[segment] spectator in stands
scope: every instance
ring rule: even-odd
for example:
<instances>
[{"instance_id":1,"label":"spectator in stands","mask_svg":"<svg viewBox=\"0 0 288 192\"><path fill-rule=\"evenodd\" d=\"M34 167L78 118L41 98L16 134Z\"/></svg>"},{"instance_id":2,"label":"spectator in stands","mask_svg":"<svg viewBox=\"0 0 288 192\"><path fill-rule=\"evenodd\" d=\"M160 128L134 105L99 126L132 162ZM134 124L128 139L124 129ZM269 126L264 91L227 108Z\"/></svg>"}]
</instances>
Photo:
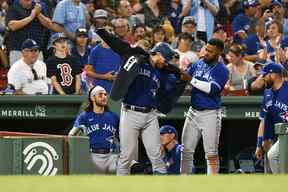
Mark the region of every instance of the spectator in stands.
<instances>
[{"instance_id":1,"label":"spectator in stands","mask_svg":"<svg viewBox=\"0 0 288 192\"><path fill-rule=\"evenodd\" d=\"M152 47L158 43L162 42L166 42L167 41L165 33L165 31L162 26L158 26L154 28L153 27L152 34Z\"/></svg>"},{"instance_id":2,"label":"spectator in stands","mask_svg":"<svg viewBox=\"0 0 288 192\"><path fill-rule=\"evenodd\" d=\"M172 25L175 30L176 35L177 34L181 32L181 22L184 17L187 16L190 10L191 6L191 2L190 0L186 1L180 0L170 0L170 2L167 8L166 13L167 16Z\"/></svg>"},{"instance_id":3,"label":"spectator in stands","mask_svg":"<svg viewBox=\"0 0 288 192\"><path fill-rule=\"evenodd\" d=\"M96 86L98 85L104 88L108 92L106 93L110 93L112 87L112 83L115 79L121 63L121 57L116 53L101 39L101 43L96 46L96 47L92 49L89 58L88 65L85 66L85 68L88 78L89 76L89 81L92 81L92 83L88 83L94 85L92 86Z\"/></svg>"},{"instance_id":4,"label":"spectator in stands","mask_svg":"<svg viewBox=\"0 0 288 192\"><path fill-rule=\"evenodd\" d=\"M45 63L38 59L39 55L39 47L35 40L30 39L26 39L22 44L21 49L22 54L22 58L15 62L11 67L8 73L8 84L14 88L16 95L25 95L44 94L48 94L47 71Z\"/></svg>"},{"instance_id":5,"label":"spectator in stands","mask_svg":"<svg viewBox=\"0 0 288 192\"><path fill-rule=\"evenodd\" d=\"M134 26L133 27L132 31L133 39L134 43L133 44L144 38L145 38L146 34L146 28L144 24L140 23L141 24L138 24Z\"/></svg>"},{"instance_id":6,"label":"spectator in stands","mask_svg":"<svg viewBox=\"0 0 288 192\"><path fill-rule=\"evenodd\" d=\"M170 44L174 41L175 37L175 31L173 27L168 19L165 19L163 24L162 27L163 28L165 32L166 42Z\"/></svg>"},{"instance_id":7,"label":"spectator in stands","mask_svg":"<svg viewBox=\"0 0 288 192\"><path fill-rule=\"evenodd\" d=\"M43 56L42 52L46 49L45 39L45 35L47 30L47 28L51 28L52 24L51 20L46 16L47 14L41 7L40 3L36 3L31 0L18 0L13 3L9 8L6 18L6 22L8 27L10 31L9 36L9 44L8 46L10 51L9 54L10 66L16 61L20 59L22 55L21 46L24 41L28 38L35 40L39 47L39 59L43 61Z\"/></svg>"},{"instance_id":8,"label":"spectator in stands","mask_svg":"<svg viewBox=\"0 0 288 192\"><path fill-rule=\"evenodd\" d=\"M266 60L266 62L271 62L271 61L285 65L287 61L288 57L288 37L283 36L283 25L274 19L273 21L270 21L267 25L267 29L266 34L267 36L265 40L261 42L262 48L259 52L259 58L262 60Z\"/></svg>"},{"instance_id":9,"label":"spectator in stands","mask_svg":"<svg viewBox=\"0 0 288 192\"><path fill-rule=\"evenodd\" d=\"M245 39L243 43L246 47L246 52L245 59L252 62L255 62L260 59L258 53L259 50L262 49L261 43L259 43L264 41L264 28L260 26L263 24L261 22L257 22L256 27L256 32L255 34L251 34Z\"/></svg>"},{"instance_id":10,"label":"spectator in stands","mask_svg":"<svg viewBox=\"0 0 288 192\"><path fill-rule=\"evenodd\" d=\"M237 43L242 43L243 40L250 34L251 34L251 28L252 20L255 15L256 11L256 8L258 4L256 0L244 0L243 3L244 13L241 13L236 16L233 20L232 25L232 30L234 34L234 42Z\"/></svg>"},{"instance_id":11,"label":"spectator in stands","mask_svg":"<svg viewBox=\"0 0 288 192\"><path fill-rule=\"evenodd\" d=\"M133 8L136 13L142 13L144 16L145 20L144 22L146 26L152 29L162 24L163 24L165 14L164 5L165 2L160 0L146 0L145 2L140 4L140 3L134 5Z\"/></svg>"},{"instance_id":12,"label":"spectator in stands","mask_svg":"<svg viewBox=\"0 0 288 192\"><path fill-rule=\"evenodd\" d=\"M122 40L128 42L129 44L133 44L133 39L128 22L128 20L124 18L118 18L114 20L113 19L112 23L114 27L115 34Z\"/></svg>"},{"instance_id":13,"label":"spectator in stands","mask_svg":"<svg viewBox=\"0 0 288 192\"><path fill-rule=\"evenodd\" d=\"M205 44L205 42L197 38L197 34L196 36L197 30L197 24L194 17L190 16L185 16L182 22L181 31L182 33L186 33L190 34L193 40L193 43L191 45L191 50L195 52L199 53L201 49ZM179 41L179 38L177 37L172 44L172 47L175 48L176 48Z\"/></svg>"},{"instance_id":14,"label":"spectator in stands","mask_svg":"<svg viewBox=\"0 0 288 192\"><path fill-rule=\"evenodd\" d=\"M105 26L108 21L108 12L106 10L102 9L96 9L93 16L93 21L91 27L90 25L89 33L89 37L91 41L91 45L94 46L98 43L96 42L100 40L99 39L96 33L96 31L97 29Z\"/></svg>"},{"instance_id":15,"label":"spectator in stands","mask_svg":"<svg viewBox=\"0 0 288 192\"><path fill-rule=\"evenodd\" d=\"M233 44L230 48L230 50L228 54L228 61L231 61L230 62L227 66L227 67L229 71L229 79L225 87L225 89L230 91L241 90L247 90L247 84L248 80L254 76L256 76L256 73L254 69L254 64L250 62L243 59L243 57L245 53L245 47L241 45L237 44Z\"/></svg>"},{"instance_id":16,"label":"spectator in stands","mask_svg":"<svg viewBox=\"0 0 288 192\"><path fill-rule=\"evenodd\" d=\"M287 36L288 34L288 18L286 17L285 16L285 9L283 5L283 4L276 0L271 4L270 9L273 15L275 20L282 24L283 24L283 34ZM288 11L286 7L286 12Z\"/></svg>"},{"instance_id":17,"label":"spectator in stands","mask_svg":"<svg viewBox=\"0 0 288 192\"><path fill-rule=\"evenodd\" d=\"M196 53L192 51L191 50L191 45L193 41L192 36L187 33L181 33L179 36L179 42L177 47L175 50L179 55L179 68L183 70L187 70L188 67L199 59Z\"/></svg>"},{"instance_id":18,"label":"spectator in stands","mask_svg":"<svg viewBox=\"0 0 288 192\"><path fill-rule=\"evenodd\" d=\"M57 5L54 12L53 19L52 19L54 23L54 30L58 32L64 32L67 37L74 42L75 38L75 30L81 27L86 27L87 24L89 24L89 17L88 12L85 5L79 0L61 0Z\"/></svg>"},{"instance_id":19,"label":"spectator in stands","mask_svg":"<svg viewBox=\"0 0 288 192\"><path fill-rule=\"evenodd\" d=\"M91 25L93 22L93 18L95 10L94 1L95 0L87 0L85 3L87 11L89 15Z\"/></svg>"},{"instance_id":20,"label":"spectator in stands","mask_svg":"<svg viewBox=\"0 0 288 192\"><path fill-rule=\"evenodd\" d=\"M70 94L80 94L80 86L81 82L80 77L80 63L79 58L70 55L69 50L68 40L67 36L63 33L55 33L51 38L52 45L54 49L54 54L47 59L48 76L50 76L53 87L53 94L65 95Z\"/></svg>"},{"instance_id":21,"label":"spectator in stands","mask_svg":"<svg viewBox=\"0 0 288 192\"><path fill-rule=\"evenodd\" d=\"M189 15L194 17L195 19L196 17L197 29L197 37L205 42L211 38L214 30L215 15L216 16L219 10L219 4L218 0L200 0L202 1L197 0L193 0L191 5L191 9Z\"/></svg>"},{"instance_id":22,"label":"spectator in stands","mask_svg":"<svg viewBox=\"0 0 288 192\"><path fill-rule=\"evenodd\" d=\"M72 49L71 52L72 56L77 56L80 62L81 78L81 90L82 92L87 94L89 90L88 91L87 78L86 71L84 70L84 66L88 64L88 57L90 53L91 50L89 46L88 32L86 28L78 28L76 31L76 36L75 45Z\"/></svg>"},{"instance_id":23,"label":"spectator in stands","mask_svg":"<svg viewBox=\"0 0 288 192\"><path fill-rule=\"evenodd\" d=\"M126 18L128 20L129 26L132 30L132 27L141 23L143 23L135 14L134 16L134 11L129 1L127 0L120 0L118 5L117 12L118 16L122 18Z\"/></svg>"}]
</instances>

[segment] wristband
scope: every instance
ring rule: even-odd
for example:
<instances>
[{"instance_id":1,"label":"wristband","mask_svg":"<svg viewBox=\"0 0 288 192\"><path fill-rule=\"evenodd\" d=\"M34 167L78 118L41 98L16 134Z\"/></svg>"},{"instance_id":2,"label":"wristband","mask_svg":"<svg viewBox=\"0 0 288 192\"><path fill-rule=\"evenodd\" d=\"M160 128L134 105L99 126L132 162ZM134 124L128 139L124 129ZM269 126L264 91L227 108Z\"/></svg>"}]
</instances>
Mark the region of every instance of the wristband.
<instances>
[{"instance_id":1,"label":"wristband","mask_svg":"<svg viewBox=\"0 0 288 192\"><path fill-rule=\"evenodd\" d=\"M261 136L259 137L257 137L257 147L262 147L263 139L263 137Z\"/></svg>"}]
</instances>

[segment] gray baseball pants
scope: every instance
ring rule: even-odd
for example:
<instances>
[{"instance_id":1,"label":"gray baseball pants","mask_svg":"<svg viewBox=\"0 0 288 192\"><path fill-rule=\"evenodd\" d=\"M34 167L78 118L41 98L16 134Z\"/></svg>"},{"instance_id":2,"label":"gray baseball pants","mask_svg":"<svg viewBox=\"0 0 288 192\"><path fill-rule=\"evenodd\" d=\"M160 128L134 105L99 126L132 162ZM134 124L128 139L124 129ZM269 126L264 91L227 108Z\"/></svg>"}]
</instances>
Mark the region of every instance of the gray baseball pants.
<instances>
[{"instance_id":1,"label":"gray baseball pants","mask_svg":"<svg viewBox=\"0 0 288 192\"><path fill-rule=\"evenodd\" d=\"M158 114L155 110L148 113L137 112L132 110L127 110L122 105L121 109L119 134L120 138L120 156L117 169L117 175L129 175L130 171L131 162L137 158L138 154L138 137L140 136L142 140L148 156L151 162L154 173L164 174L167 172L165 164L161 157L161 152L160 135L158 119Z\"/></svg>"},{"instance_id":2,"label":"gray baseball pants","mask_svg":"<svg viewBox=\"0 0 288 192\"><path fill-rule=\"evenodd\" d=\"M183 129L182 136L183 151L182 155L181 164L181 174L191 174L194 166L193 162L193 158L195 150L201 136L203 137L203 142L206 160L209 155L218 157L218 150L219 138L221 130L221 109L213 110L207 110L199 111L194 109L190 107L187 113L186 118ZM211 172L211 168L209 164L207 164L207 173L210 174ZM217 167L219 170L219 160L217 160L218 164Z\"/></svg>"},{"instance_id":3,"label":"gray baseball pants","mask_svg":"<svg viewBox=\"0 0 288 192\"><path fill-rule=\"evenodd\" d=\"M279 142L279 138L272 146L269 150L267 154L267 156L270 166L272 173L275 174L280 173L280 159Z\"/></svg>"},{"instance_id":4,"label":"gray baseball pants","mask_svg":"<svg viewBox=\"0 0 288 192\"><path fill-rule=\"evenodd\" d=\"M116 173L117 163L119 155L117 154L110 153L106 154L91 153L91 154L92 172L98 174L111 174Z\"/></svg>"}]
</instances>

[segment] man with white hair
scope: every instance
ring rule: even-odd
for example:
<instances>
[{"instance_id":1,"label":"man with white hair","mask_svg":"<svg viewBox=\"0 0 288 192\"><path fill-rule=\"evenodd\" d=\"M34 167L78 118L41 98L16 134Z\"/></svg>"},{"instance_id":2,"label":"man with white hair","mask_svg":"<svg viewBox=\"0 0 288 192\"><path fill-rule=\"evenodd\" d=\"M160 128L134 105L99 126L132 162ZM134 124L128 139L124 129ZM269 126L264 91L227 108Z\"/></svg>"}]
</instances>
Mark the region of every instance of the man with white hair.
<instances>
[{"instance_id":1,"label":"man with white hair","mask_svg":"<svg viewBox=\"0 0 288 192\"><path fill-rule=\"evenodd\" d=\"M88 97L88 104L84 112L80 113L76 119L72 129L69 133L69 136L79 135L81 131L89 137L90 142L91 160L94 173L100 174L115 173L116 171L116 163L118 159L118 155L115 151L116 145L118 139L118 135L119 119L118 115L108 110L108 104L107 93L104 88L100 86L96 86L90 90Z\"/></svg>"}]
</instances>

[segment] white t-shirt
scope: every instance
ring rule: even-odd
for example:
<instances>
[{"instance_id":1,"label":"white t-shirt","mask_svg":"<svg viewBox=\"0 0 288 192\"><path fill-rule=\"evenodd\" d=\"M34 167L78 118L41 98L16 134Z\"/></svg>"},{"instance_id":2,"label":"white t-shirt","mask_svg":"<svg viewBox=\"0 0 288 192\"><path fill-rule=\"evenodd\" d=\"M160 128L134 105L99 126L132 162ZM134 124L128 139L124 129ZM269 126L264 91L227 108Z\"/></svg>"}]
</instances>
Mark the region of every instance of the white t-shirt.
<instances>
[{"instance_id":1,"label":"white t-shirt","mask_svg":"<svg viewBox=\"0 0 288 192\"><path fill-rule=\"evenodd\" d=\"M37 74L39 80L35 80L30 66L23 61L23 59L20 59L12 65L8 72L8 83L13 85L14 86L16 90L21 89L26 94L48 94L48 89L47 70L46 65L43 61L37 60L33 65L33 67Z\"/></svg>"},{"instance_id":2,"label":"white t-shirt","mask_svg":"<svg viewBox=\"0 0 288 192\"><path fill-rule=\"evenodd\" d=\"M179 68L184 70L188 70L187 69L190 65L194 63L199 59L196 53L192 52L194 51L180 52L177 48L175 51L179 54L180 58L179 59Z\"/></svg>"}]
</instances>

